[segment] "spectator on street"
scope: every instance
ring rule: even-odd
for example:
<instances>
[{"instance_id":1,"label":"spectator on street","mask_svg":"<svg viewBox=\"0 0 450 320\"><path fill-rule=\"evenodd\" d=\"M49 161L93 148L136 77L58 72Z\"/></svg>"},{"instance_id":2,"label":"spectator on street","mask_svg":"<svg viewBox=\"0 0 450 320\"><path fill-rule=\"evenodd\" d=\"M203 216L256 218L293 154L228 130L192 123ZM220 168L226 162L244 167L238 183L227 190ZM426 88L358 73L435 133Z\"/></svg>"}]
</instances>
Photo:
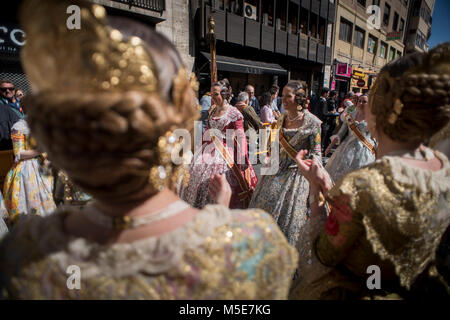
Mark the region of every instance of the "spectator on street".
<instances>
[{"instance_id":1,"label":"spectator on street","mask_svg":"<svg viewBox=\"0 0 450 320\"><path fill-rule=\"evenodd\" d=\"M268 92L264 92L262 96L261 103L263 106L261 109L261 121L264 123L270 123L276 122L276 120L274 114L270 105L271 101L272 98L270 93Z\"/></svg>"},{"instance_id":2,"label":"spectator on street","mask_svg":"<svg viewBox=\"0 0 450 320\"><path fill-rule=\"evenodd\" d=\"M249 106L251 106L255 111L259 118L261 116L259 103L255 95L254 87L251 85L247 85L245 89L245 90L249 96Z\"/></svg>"},{"instance_id":3,"label":"spectator on street","mask_svg":"<svg viewBox=\"0 0 450 320\"><path fill-rule=\"evenodd\" d=\"M11 81L4 79L5 80L0 80L0 102L3 104L10 106L13 111L22 119L24 116L20 103L16 98L15 93L15 86Z\"/></svg>"},{"instance_id":4,"label":"spectator on street","mask_svg":"<svg viewBox=\"0 0 450 320\"><path fill-rule=\"evenodd\" d=\"M200 100L201 110L202 130L203 133L206 129L208 120L209 112L211 105L211 94L210 92L206 92L202 97Z\"/></svg>"},{"instance_id":5,"label":"spectator on street","mask_svg":"<svg viewBox=\"0 0 450 320\"><path fill-rule=\"evenodd\" d=\"M244 118L244 130L246 131L250 129L254 129L257 133L260 127L261 129L261 122L259 118L253 108L249 107L248 108L249 101L249 97L247 93L245 92L240 92L237 98L237 102L235 106L242 114Z\"/></svg>"}]
</instances>

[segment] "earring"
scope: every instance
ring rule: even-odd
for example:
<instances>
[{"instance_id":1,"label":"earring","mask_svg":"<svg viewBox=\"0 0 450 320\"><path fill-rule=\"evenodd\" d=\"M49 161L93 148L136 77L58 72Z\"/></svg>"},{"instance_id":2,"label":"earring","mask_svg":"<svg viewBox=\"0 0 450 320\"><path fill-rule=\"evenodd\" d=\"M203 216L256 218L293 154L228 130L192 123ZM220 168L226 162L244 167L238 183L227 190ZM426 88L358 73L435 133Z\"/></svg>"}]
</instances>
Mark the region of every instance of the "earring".
<instances>
[{"instance_id":1,"label":"earring","mask_svg":"<svg viewBox=\"0 0 450 320\"><path fill-rule=\"evenodd\" d=\"M155 190L161 191L168 186L168 182L172 174L172 169L171 156L172 152L176 145L176 139L172 132L168 131L165 135L160 137L158 141L159 165L153 166L150 170L149 180Z\"/></svg>"}]
</instances>

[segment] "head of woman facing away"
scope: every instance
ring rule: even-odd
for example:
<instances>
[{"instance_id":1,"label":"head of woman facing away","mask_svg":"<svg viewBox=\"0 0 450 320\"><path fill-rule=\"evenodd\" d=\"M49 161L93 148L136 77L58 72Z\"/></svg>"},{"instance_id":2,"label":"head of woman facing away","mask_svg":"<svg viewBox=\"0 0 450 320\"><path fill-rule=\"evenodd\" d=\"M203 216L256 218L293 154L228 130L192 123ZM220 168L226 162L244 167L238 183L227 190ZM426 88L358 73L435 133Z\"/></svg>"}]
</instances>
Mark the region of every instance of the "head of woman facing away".
<instances>
[{"instance_id":1,"label":"head of woman facing away","mask_svg":"<svg viewBox=\"0 0 450 320\"><path fill-rule=\"evenodd\" d=\"M22 60L33 87L34 94L26 98L29 109L29 124L40 148L46 151L54 165L65 171L73 181L98 201L112 203L131 203L145 200L164 188L174 186L177 167L170 159L170 148L174 147L174 138L169 133L178 128L191 129L196 118L195 95L177 50L165 37L145 25L121 17L106 17L104 7L83 3L81 30L72 30L57 27L65 24L67 2L53 3L52 13L44 13L45 7L40 6L38 1L29 1L27 5L35 7L22 10L21 22L30 38L22 54Z\"/></svg>"},{"instance_id":2,"label":"head of woman facing away","mask_svg":"<svg viewBox=\"0 0 450 320\"><path fill-rule=\"evenodd\" d=\"M433 135L447 124L450 119L450 43L444 43L434 48L427 53L417 53L405 56L383 67L369 95L369 110L365 114L370 132L381 143L384 135L398 143L412 146L427 142Z\"/></svg>"}]
</instances>

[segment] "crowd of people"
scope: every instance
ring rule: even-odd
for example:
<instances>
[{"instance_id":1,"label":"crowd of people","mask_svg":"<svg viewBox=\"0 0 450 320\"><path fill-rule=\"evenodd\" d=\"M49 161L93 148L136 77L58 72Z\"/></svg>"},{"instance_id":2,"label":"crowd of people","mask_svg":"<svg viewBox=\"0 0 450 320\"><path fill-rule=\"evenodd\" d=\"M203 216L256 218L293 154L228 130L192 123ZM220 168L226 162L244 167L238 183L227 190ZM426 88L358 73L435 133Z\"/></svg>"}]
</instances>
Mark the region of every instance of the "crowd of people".
<instances>
[{"instance_id":1,"label":"crowd of people","mask_svg":"<svg viewBox=\"0 0 450 320\"><path fill-rule=\"evenodd\" d=\"M200 98L200 113L196 102L194 78L190 78L174 45L161 34L143 24L121 17L107 17L103 6L87 5L81 19L86 28L73 32L60 27L68 1L28 0L20 18L28 38L21 60L35 92L25 98L27 117L10 126L16 161L11 176L27 178L26 169L40 175L40 153L30 148L28 124L38 146L55 168L61 169L74 186L93 197L84 207L63 206L48 214L44 181L39 187L42 210L17 209L27 218L18 220L0 243L0 297L16 299L401 299L449 298L450 164L446 152L450 117L450 43L441 44L427 53L417 53L394 60L381 70L369 95L349 94L338 108L335 93L324 87L317 98L309 98L306 86L298 81L289 81L281 90L275 85L258 100L251 84L234 97L228 79L212 83L210 91ZM248 138L248 131L270 128L273 140L261 158L263 167L277 169L258 177L251 159L252 144L264 142ZM179 147L185 141L174 134L179 128L192 132L197 119L202 119L202 144L187 151ZM81 269L81 289L69 288L66 269L73 265ZM377 266L381 271L381 286L367 286L367 268ZM170 161L176 151L193 160L186 163ZM331 157L324 167L323 156L334 151ZM28 182L23 178L19 183L4 183L22 186ZM119 63L117 51L124 52Z\"/></svg>"}]
</instances>

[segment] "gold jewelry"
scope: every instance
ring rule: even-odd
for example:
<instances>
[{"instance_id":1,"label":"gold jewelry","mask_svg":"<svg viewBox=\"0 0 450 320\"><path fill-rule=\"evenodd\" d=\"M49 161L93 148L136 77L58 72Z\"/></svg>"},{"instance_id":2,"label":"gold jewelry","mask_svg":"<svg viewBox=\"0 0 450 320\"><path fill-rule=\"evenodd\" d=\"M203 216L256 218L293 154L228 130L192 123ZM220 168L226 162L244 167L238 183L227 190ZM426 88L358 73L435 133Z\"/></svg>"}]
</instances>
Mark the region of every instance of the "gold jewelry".
<instances>
[{"instance_id":1,"label":"gold jewelry","mask_svg":"<svg viewBox=\"0 0 450 320\"><path fill-rule=\"evenodd\" d=\"M186 92L191 89L194 91L195 95L197 95L199 87L199 84L194 73L191 73L188 80L188 71L184 68L180 68L177 74L174 78L173 83L173 98L174 104L177 110L181 110L185 104Z\"/></svg>"},{"instance_id":2,"label":"gold jewelry","mask_svg":"<svg viewBox=\"0 0 450 320\"><path fill-rule=\"evenodd\" d=\"M170 130L165 135L160 137L157 144L159 157L159 165L153 166L150 170L150 175L149 180L152 185L156 190L160 191L164 189L168 185L168 181L172 173L172 167L171 158L172 152L175 147L177 142L175 137Z\"/></svg>"},{"instance_id":3,"label":"gold jewelry","mask_svg":"<svg viewBox=\"0 0 450 320\"><path fill-rule=\"evenodd\" d=\"M84 211L86 217L92 222L100 226L108 229L121 230L135 228L154 223L169 218L190 207L187 203L181 200L179 200L174 202L162 209L152 213L136 217L124 216L112 217L103 213L92 205L88 206Z\"/></svg>"},{"instance_id":4,"label":"gold jewelry","mask_svg":"<svg viewBox=\"0 0 450 320\"><path fill-rule=\"evenodd\" d=\"M22 51L22 62L30 82L34 84L36 92L43 91L73 93L107 91L121 92L135 90L153 93L158 92L157 73L156 68L144 42L138 37L127 37L117 30L111 28L106 25L106 11L102 6L91 4L86 1L76 1L77 6L81 7L81 28L70 30L67 25L67 7L73 4L73 0L28 0L24 4L20 13L20 19L28 40Z\"/></svg>"},{"instance_id":5,"label":"gold jewelry","mask_svg":"<svg viewBox=\"0 0 450 320\"><path fill-rule=\"evenodd\" d=\"M288 121L292 122L300 118L303 114L303 113L298 114L295 118L291 119L289 117L289 113L288 113L286 118L287 118Z\"/></svg>"},{"instance_id":6,"label":"gold jewelry","mask_svg":"<svg viewBox=\"0 0 450 320\"><path fill-rule=\"evenodd\" d=\"M188 182L189 178L185 165L191 162L191 154L183 154L182 159L184 164L176 165L172 162L172 155L178 154L181 149L181 141L176 139L175 135L169 130L165 135L160 137L157 144L159 157L159 164L152 167L150 170L149 180L155 190L162 191L165 187L177 185L178 183L182 183L184 185Z\"/></svg>"},{"instance_id":7,"label":"gold jewelry","mask_svg":"<svg viewBox=\"0 0 450 320\"><path fill-rule=\"evenodd\" d=\"M395 123L400 115L404 106L400 99L398 97L395 101L393 109L393 111L390 115L388 119L388 121L391 125L395 124Z\"/></svg>"}]
</instances>

